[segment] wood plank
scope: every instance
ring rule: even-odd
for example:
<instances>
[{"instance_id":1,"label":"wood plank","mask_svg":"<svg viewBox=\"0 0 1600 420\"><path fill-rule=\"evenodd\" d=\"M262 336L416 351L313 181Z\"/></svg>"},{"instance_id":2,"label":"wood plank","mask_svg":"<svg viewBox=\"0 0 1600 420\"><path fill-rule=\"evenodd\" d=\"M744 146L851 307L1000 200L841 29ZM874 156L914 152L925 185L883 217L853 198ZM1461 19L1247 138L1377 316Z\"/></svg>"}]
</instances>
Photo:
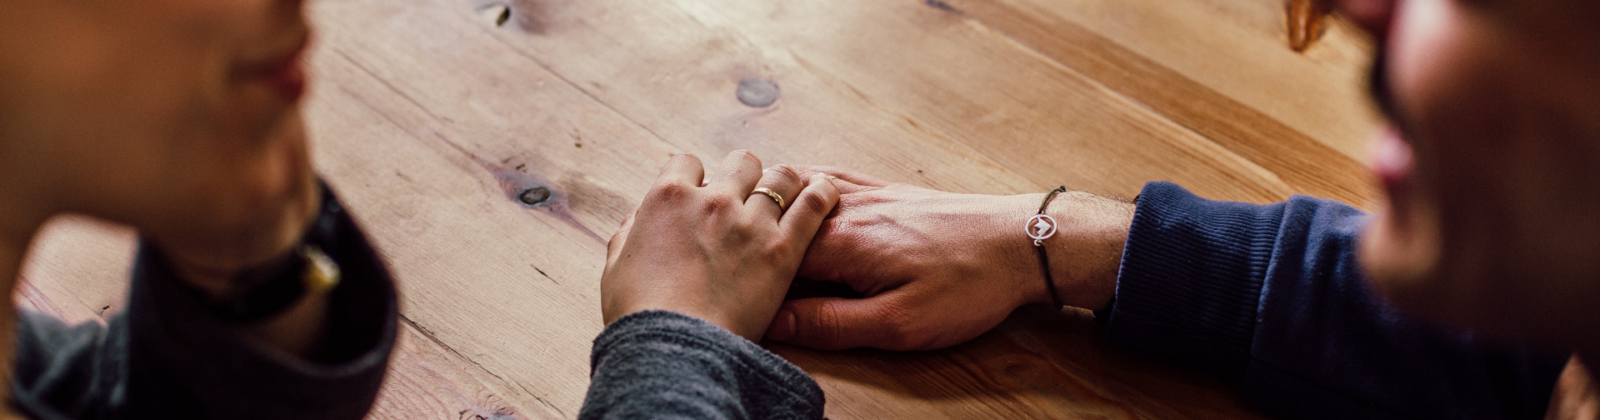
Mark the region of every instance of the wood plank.
<instances>
[{"instance_id":1,"label":"wood plank","mask_svg":"<svg viewBox=\"0 0 1600 420\"><path fill-rule=\"evenodd\" d=\"M70 323L98 320L102 322L110 316L125 309L129 275L136 245L136 233L129 228L81 216L65 215L53 218L36 234L29 248L14 298L19 308L30 309L57 316Z\"/></svg>"},{"instance_id":2,"label":"wood plank","mask_svg":"<svg viewBox=\"0 0 1600 420\"><path fill-rule=\"evenodd\" d=\"M911 167L925 172L885 175L952 190L1003 193L1040 190L1042 185L1060 183L1096 192L1130 195L1147 179L1170 179L1192 185L1211 196L1254 201L1279 200L1291 191L1276 176L1077 74L1020 50L1009 40L917 3L845 2L798 4L753 2L681 2L681 10L663 6L622 15L615 2L582 2L522 11L539 23L540 33L496 32L496 38L543 61L579 87L605 86L590 92L598 99L680 145L698 138L726 138L720 128L738 124L758 152L776 159L850 166L862 156L903 159L926 155L926 149L959 151L956 157ZM726 114L702 116L699 110L718 103L736 107L729 94L738 79L724 73L758 66L785 88L780 108L747 123ZM809 134L835 125L844 129L835 133L856 133L885 121L902 122L913 136L871 136L869 144L882 149L911 141L900 153L858 153L857 140L842 145ZM981 167L1002 168L1028 180L1026 188L959 188L974 167L957 163L975 158ZM784 149L767 152L775 143L815 145L803 150L817 158L791 160ZM760 64L725 64L708 57L709 50ZM858 124L862 116L878 117Z\"/></svg>"},{"instance_id":3,"label":"wood plank","mask_svg":"<svg viewBox=\"0 0 1600 420\"><path fill-rule=\"evenodd\" d=\"M828 418L1143 418L1249 419L1266 418L1253 412L1219 380L1180 366L1156 363L1105 343L1102 331L1087 311L1055 311L1042 305L1019 310L997 329L946 350L926 352L888 352L866 349L824 352L779 345L771 346L781 355L804 368L815 377L829 397Z\"/></svg>"},{"instance_id":4,"label":"wood plank","mask_svg":"<svg viewBox=\"0 0 1600 420\"><path fill-rule=\"evenodd\" d=\"M913 2L878 3L856 2L798 7L755 2L680 2L701 22L738 31L747 40L789 50L799 65L847 85L865 101L899 115L927 129L977 150L1011 171L1042 186L1059 182L1078 189L1131 196L1150 179L1168 179L1203 188L1209 196L1252 201L1272 201L1287 196L1290 189L1274 175L1075 71L1044 60L1006 38L941 9ZM827 24L842 26L825 31L803 30ZM782 10L781 18L753 19L749 16L769 16Z\"/></svg>"},{"instance_id":5,"label":"wood plank","mask_svg":"<svg viewBox=\"0 0 1600 420\"><path fill-rule=\"evenodd\" d=\"M380 395L368 417L373 420L405 420L428 419L478 420L566 419L576 417L576 412L565 412L541 402L531 406L503 397L507 395L529 395L519 385L487 370L440 342L430 340L427 333L408 320L402 322L395 353Z\"/></svg>"},{"instance_id":6,"label":"wood plank","mask_svg":"<svg viewBox=\"0 0 1600 420\"><path fill-rule=\"evenodd\" d=\"M962 11L974 7L1009 7L1048 23L1052 29L1071 23L1199 83L1315 139L1355 160L1366 159L1366 141L1380 121L1364 90L1372 50L1370 38L1347 23L1335 18L1323 40L1306 54L1296 54L1287 47L1284 1L1275 0L1228 1L1104 0L988 0L947 2Z\"/></svg>"},{"instance_id":7,"label":"wood plank","mask_svg":"<svg viewBox=\"0 0 1600 420\"><path fill-rule=\"evenodd\" d=\"M1012 8L995 2L952 0L949 4L958 5L963 14L1001 31L1056 61L1090 75L1107 86L1224 146L1281 177L1298 192L1342 201L1364 207L1373 190L1365 166L1292 127L1143 56L1137 54L1092 31L1068 21L1048 20L1049 14ZM1347 115L1351 112L1324 112L1333 115Z\"/></svg>"}]
</instances>

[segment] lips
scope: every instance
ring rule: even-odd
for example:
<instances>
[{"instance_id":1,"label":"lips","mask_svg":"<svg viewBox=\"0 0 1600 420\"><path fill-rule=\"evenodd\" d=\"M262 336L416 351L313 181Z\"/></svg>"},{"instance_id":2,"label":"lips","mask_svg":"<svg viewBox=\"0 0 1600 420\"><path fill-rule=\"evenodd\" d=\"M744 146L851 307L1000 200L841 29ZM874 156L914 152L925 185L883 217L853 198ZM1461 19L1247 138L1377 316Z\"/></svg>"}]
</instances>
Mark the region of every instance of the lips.
<instances>
[{"instance_id":1,"label":"lips","mask_svg":"<svg viewBox=\"0 0 1600 420\"><path fill-rule=\"evenodd\" d=\"M1412 179L1414 160L1412 146L1403 139L1399 130L1393 127L1388 127L1378 137L1373 156L1373 170L1383 189L1389 204L1388 213L1397 226L1404 226L1411 207Z\"/></svg>"},{"instance_id":2,"label":"lips","mask_svg":"<svg viewBox=\"0 0 1600 420\"><path fill-rule=\"evenodd\" d=\"M268 56L268 59L252 61L237 67L235 71L236 79L243 83L264 83L270 86L285 99L292 102L297 100L304 94L306 86L306 78L303 61L303 55L309 42L309 37L303 37L292 50Z\"/></svg>"}]
</instances>

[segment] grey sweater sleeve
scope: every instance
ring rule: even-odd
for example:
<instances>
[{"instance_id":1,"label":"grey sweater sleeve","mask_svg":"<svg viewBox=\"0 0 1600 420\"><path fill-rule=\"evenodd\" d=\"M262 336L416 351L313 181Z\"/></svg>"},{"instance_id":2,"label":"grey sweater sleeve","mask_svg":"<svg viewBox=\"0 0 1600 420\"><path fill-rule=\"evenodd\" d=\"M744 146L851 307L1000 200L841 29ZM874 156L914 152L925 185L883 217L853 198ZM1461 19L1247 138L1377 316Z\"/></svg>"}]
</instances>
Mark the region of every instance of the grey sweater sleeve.
<instances>
[{"instance_id":1,"label":"grey sweater sleeve","mask_svg":"<svg viewBox=\"0 0 1600 420\"><path fill-rule=\"evenodd\" d=\"M612 323L596 338L591 356L592 380L579 419L817 419L823 416L824 396L817 384L798 368L755 344L704 320L669 311L645 311L628 315Z\"/></svg>"},{"instance_id":2,"label":"grey sweater sleeve","mask_svg":"<svg viewBox=\"0 0 1600 420\"><path fill-rule=\"evenodd\" d=\"M12 401L13 407L35 419L360 419L367 413L378 392L396 336L398 308L393 280L376 252L330 192L323 199L333 214L316 241L341 267L342 281L331 293L323 355L314 361L295 358L262 346L206 309L196 292L179 281L150 244L142 244L133 270L129 309L103 325L91 321L70 327L54 317L34 312L23 312L19 321Z\"/></svg>"}]
</instances>

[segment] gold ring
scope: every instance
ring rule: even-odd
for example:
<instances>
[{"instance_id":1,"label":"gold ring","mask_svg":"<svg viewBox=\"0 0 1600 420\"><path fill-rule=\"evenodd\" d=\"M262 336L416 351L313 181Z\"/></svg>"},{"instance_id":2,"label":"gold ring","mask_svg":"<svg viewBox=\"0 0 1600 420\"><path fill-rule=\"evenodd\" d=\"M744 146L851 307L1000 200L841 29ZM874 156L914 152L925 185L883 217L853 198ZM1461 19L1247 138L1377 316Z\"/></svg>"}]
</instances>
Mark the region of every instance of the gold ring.
<instances>
[{"instance_id":1,"label":"gold ring","mask_svg":"<svg viewBox=\"0 0 1600 420\"><path fill-rule=\"evenodd\" d=\"M753 190L752 195L758 193L766 195L776 202L776 203L780 208L780 212L786 211L786 203L780 194L770 189L763 187L758 187Z\"/></svg>"}]
</instances>

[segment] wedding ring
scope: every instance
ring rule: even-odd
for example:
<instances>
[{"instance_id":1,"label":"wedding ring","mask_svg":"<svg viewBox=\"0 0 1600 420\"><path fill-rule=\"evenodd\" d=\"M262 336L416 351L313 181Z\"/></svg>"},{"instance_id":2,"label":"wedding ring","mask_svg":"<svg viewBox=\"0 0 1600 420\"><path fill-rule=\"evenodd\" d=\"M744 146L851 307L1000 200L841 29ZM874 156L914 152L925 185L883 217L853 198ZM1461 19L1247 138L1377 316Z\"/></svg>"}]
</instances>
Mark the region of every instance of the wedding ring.
<instances>
[{"instance_id":1,"label":"wedding ring","mask_svg":"<svg viewBox=\"0 0 1600 420\"><path fill-rule=\"evenodd\" d=\"M774 200L780 208L780 212L786 211L786 205L785 201L780 194L770 189L763 187L759 187L754 189L751 195L759 193L767 196Z\"/></svg>"}]
</instances>

